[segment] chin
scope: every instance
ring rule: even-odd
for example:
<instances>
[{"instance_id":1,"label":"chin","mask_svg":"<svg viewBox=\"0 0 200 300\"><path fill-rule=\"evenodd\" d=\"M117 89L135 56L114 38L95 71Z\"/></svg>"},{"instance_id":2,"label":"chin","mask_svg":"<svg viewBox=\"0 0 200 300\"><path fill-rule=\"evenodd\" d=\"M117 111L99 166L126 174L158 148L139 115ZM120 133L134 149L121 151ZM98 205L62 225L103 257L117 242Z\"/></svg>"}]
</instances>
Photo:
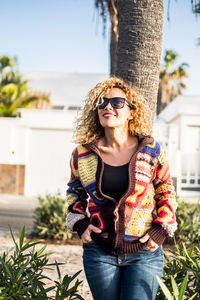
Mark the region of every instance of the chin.
<instances>
[{"instance_id":1,"label":"chin","mask_svg":"<svg viewBox=\"0 0 200 300\"><path fill-rule=\"evenodd\" d=\"M106 127L111 127L111 128L116 126L117 124L110 120L105 121L101 122L101 126L105 128Z\"/></svg>"}]
</instances>

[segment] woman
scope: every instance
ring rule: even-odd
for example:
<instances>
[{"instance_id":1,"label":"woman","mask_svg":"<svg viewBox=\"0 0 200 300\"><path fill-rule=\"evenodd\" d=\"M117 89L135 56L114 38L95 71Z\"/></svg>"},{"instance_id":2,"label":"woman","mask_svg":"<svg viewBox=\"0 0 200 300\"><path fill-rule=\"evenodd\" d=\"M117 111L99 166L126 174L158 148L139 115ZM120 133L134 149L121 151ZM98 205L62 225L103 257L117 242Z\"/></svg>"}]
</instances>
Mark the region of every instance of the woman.
<instances>
[{"instance_id":1,"label":"woman","mask_svg":"<svg viewBox=\"0 0 200 300\"><path fill-rule=\"evenodd\" d=\"M162 244L167 236L172 236L176 228L175 214L176 202L174 188L169 173L169 168L163 149L150 135L149 121L144 99L133 89L120 79L113 77L95 86L88 95L82 114L78 121L76 136L76 140L80 145L73 151L71 161L71 177L67 194L67 199L69 204L67 218L67 226L72 230L77 231L83 243L83 261L86 275L94 300L116 300L144 300L155 299L158 287L156 276L162 277L163 257Z\"/></svg>"}]
</instances>

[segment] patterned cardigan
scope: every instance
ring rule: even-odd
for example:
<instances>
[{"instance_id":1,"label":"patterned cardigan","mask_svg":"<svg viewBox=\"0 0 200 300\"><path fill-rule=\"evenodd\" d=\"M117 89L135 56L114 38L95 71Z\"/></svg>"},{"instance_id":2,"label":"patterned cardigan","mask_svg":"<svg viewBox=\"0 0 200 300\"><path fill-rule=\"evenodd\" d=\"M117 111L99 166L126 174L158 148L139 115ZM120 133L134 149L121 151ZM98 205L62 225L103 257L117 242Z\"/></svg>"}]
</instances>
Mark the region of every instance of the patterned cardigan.
<instances>
[{"instance_id":1,"label":"patterned cardigan","mask_svg":"<svg viewBox=\"0 0 200 300\"><path fill-rule=\"evenodd\" d=\"M91 232L91 237L105 250L113 254L132 253L144 249L146 245L139 242L139 238L148 232L150 236L157 244L161 245L167 236L172 236L177 227L176 223L175 212L177 205L174 188L172 182L169 172L169 168L163 148L151 136L138 136L138 148L131 158L129 165L129 185L127 191L118 201L102 193L101 188L101 184L104 167L96 142L85 145L80 145L76 147L72 154L70 165L71 167L71 178L68 184L69 188L67 190L68 212L66 218L67 227L72 230L77 231L80 237L90 223L101 229L101 233L97 233Z\"/></svg>"}]
</instances>

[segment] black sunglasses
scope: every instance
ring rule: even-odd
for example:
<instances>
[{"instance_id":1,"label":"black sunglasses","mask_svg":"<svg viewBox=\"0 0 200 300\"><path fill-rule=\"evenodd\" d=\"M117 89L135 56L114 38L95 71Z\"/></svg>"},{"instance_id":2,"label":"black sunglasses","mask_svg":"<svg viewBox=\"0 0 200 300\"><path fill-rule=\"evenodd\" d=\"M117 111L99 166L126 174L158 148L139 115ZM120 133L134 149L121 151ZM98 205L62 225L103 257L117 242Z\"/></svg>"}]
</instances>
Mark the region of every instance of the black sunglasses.
<instances>
[{"instance_id":1,"label":"black sunglasses","mask_svg":"<svg viewBox=\"0 0 200 300\"><path fill-rule=\"evenodd\" d=\"M112 107L116 109L120 109L124 107L125 103L132 109L135 109L135 106L131 104L124 98L120 97L106 98L105 97L101 100L104 102L101 102L97 105L98 109L104 109L108 104L110 102Z\"/></svg>"}]
</instances>

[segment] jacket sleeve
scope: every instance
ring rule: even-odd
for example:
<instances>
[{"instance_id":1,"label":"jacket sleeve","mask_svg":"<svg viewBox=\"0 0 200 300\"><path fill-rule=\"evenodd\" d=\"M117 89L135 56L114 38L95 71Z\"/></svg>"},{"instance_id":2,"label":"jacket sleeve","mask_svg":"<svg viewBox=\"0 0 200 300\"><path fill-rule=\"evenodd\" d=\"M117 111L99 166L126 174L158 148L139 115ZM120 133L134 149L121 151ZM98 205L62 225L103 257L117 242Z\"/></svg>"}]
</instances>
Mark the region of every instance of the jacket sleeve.
<instances>
[{"instance_id":1,"label":"jacket sleeve","mask_svg":"<svg viewBox=\"0 0 200 300\"><path fill-rule=\"evenodd\" d=\"M78 157L77 148L73 151L70 162L71 174L70 182L69 180L68 184L68 188L66 194L67 198L68 208L66 218L66 222L67 228L71 230L72 231L77 231L77 232L80 238L82 234L88 226L89 224L89 219L87 215L86 208L87 210L87 200L88 196L86 192L81 183L78 170Z\"/></svg>"},{"instance_id":2,"label":"jacket sleeve","mask_svg":"<svg viewBox=\"0 0 200 300\"><path fill-rule=\"evenodd\" d=\"M158 163L156 168L155 177L153 181L155 192L156 207L154 215L154 223L152 227L149 232L150 235L155 242L159 241L159 239L163 239L167 236L173 236L177 228L175 213L177 206L176 196L175 191L171 177L169 171L169 167L168 163L164 149L160 146L160 153L158 159Z\"/></svg>"}]
</instances>

